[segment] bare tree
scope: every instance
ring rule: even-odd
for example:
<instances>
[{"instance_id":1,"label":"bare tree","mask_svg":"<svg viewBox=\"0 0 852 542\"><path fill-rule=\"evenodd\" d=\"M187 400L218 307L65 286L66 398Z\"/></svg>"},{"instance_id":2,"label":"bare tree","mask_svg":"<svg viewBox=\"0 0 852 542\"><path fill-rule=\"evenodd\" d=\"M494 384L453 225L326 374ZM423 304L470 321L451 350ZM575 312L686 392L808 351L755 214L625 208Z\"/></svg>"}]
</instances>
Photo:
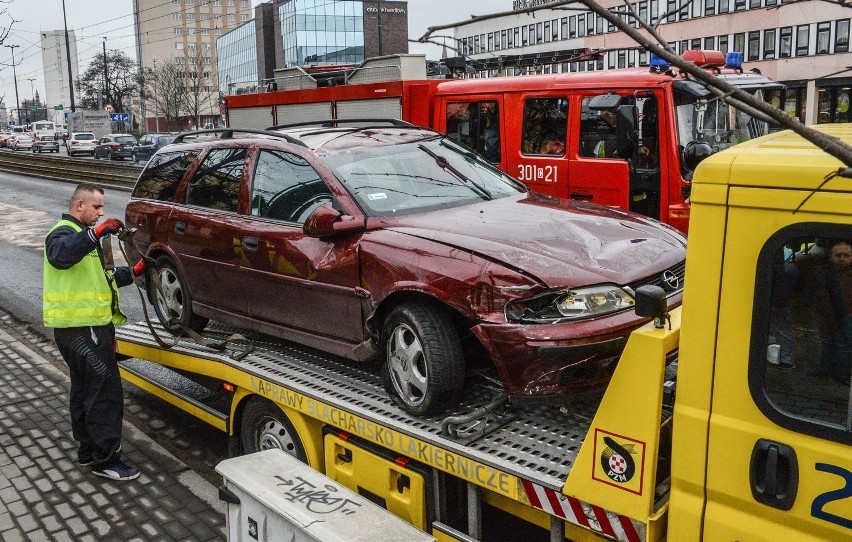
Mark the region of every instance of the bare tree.
<instances>
[{"instance_id":1,"label":"bare tree","mask_svg":"<svg viewBox=\"0 0 852 542\"><path fill-rule=\"evenodd\" d=\"M193 48L186 51L183 60L185 90L183 94L183 110L194 120L196 128L200 128L201 121L200 117L205 114L211 114L214 101L218 96L218 87L212 73L212 58L205 55L201 48Z\"/></svg>"},{"instance_id":2,"label":"bare tree","mask_svg":"<svg viewBox=\"0 0 852 542\"><path fill-rule=\"evenodd\" d=\"M681 71L690 75L703 84L716 96L736 108L760 119L770 119L779 125L793 131L831 155L837 158L846 165L838 174L843 176L852 177L852 148L838 139L806 126L797 119L716 76L675 54L673 50L657 31L656 27L641 19L626 0L623 6L616 10L611 11L603 7L594 0L558 0L546 5L474 17L463 22L469 23L491 19L511 14L528 13L534 14L543 9L563 9L567 6L574 8L579 4L602 17L623 32L646 50L656 55ZM431 42L434 32L458 26L459 23L429 27L418 41L426 43ZM624 20L632 18L637 21L642 31L633 28ZM845 6L852 5L848 0L834 0L835 3Z\"/></svg>"},{"instance_id":3,"label":"bare tree","mask_svg":"<svg viewBox=\"0 0 852 542\"><path fill-rule=\"evenodd\" d=\"M89 109L96 109L102 104L102 100L107 100L112 103L116 111L123 112L130 106L131 98L138 93L138 70L135 62L125 53L119 50L111 50L106 53L106 67L107 79L105 85L104 76L105 70L103 53L97 54L75 84L79 93L81 105Z\"/></svg>"},{"instance_id":4,"label":"bare tree","mask_svg":"<svg viewBox=\"0 0 852 542\"><path fill-rule=\"evenodd\" d=\"M165 125L160 128L167 131L174 129L179 131L183 96L185 86L183 74L183 66L179 66L172 59L165 59L153 69L146 70L145 84L148 102L153 106L151 112L158 117L164 117Z\"/></svg>"}]
</instances>

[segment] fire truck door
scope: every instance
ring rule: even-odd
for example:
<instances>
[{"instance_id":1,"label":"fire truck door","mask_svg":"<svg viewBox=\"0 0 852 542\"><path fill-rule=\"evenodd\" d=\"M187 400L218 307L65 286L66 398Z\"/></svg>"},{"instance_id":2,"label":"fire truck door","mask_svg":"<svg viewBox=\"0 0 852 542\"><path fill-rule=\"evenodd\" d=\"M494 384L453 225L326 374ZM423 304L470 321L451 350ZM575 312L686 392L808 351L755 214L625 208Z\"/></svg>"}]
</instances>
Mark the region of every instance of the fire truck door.
<instances>
[{"instance_id":1,"label":"fire truck door","mask_svg":"<svg viewBox=\"0 0 852 542\"><path fill-rule=\"evenodd\" d=\"M630 197L629 210L654 218L660 219L661 182L660 165L659 130L657 98L652 94L644 96L637 91L635 102L635 110L637 114L633 116L634 109L633 105L625 106L632 116L631 126L619 126L622 130L627 131L637 136L637 143L630 158ZM624 117L619 115L618 123L622 123Z\"/></svg>"},{"instance_id":2,"label":"fire truck door","mask_svg":"<svg viewBox=\"0 0 852 542\"><path fill-rule=\"evenodd\" d=\"M523 120L520 133L514 131L507 136L508 172L535 191L557 197L565 197L567 182L569 175L569 162L565 159L568 137L568 99L564 96L531 96L523 99ZM512 108L511 103L507 101L507 107Z\"/></svg>"}]
</instances>

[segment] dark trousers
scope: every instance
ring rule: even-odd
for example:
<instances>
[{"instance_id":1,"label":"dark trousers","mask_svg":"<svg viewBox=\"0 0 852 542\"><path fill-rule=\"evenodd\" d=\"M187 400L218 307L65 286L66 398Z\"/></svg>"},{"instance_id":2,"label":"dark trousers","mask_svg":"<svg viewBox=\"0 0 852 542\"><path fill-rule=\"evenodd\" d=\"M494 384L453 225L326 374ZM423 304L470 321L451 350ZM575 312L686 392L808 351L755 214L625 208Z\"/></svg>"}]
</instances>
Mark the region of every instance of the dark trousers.
<instances>
[{"instance_id":1,"label":"dark trousers","mask_svg":"<svg viewBox=\"0 0 852 542\"><path fill-rule=\"evenodd\" d=\"M120 445L123 414L123 392L114 349L115 330L113 325L88 327L54 328L54 337L61 354L69 367L71 380L70 401L70 412L73 438L79 442L78 460L92 459L94 469L107 467L119 458L118 451Z\"/></svg>"}]
</instances>

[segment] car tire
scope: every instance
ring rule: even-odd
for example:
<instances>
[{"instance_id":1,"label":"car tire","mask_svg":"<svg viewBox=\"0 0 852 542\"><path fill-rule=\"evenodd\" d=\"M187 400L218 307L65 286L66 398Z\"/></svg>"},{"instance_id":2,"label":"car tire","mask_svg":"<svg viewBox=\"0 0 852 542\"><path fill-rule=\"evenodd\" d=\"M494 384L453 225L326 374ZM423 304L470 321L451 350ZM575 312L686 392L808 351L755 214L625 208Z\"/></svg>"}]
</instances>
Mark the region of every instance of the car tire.
<instances>
[{"instance_id":1,"label":"car tire","mask_svg":"<svg viewBox=\"0 0 852 542\"><path fill-rule=\"evenodd\" d=\"M463 386L464 372L464 355L458 332L447 310L435 304L423 303L404 303L395 308L386 319L382 331L383 376L386 389L401 408L414 415L423 416L453 407L458 394Z\"/></svg>"},{"instance_id":2,"label":"car tire","mask_svg":"<svg viewBox=\"0 0 852 542\"><path fill-rule=\"evenodd\" d=\"M240 430L240 442L243 453L248 454L270 449L279 449L284 451L302 462L307 463L307 457L305 449L292 423L279 406L269 400L255 396L249 399L242 411Z\"/></svg>"},{"instance_id":3,"label":"car tire","mask_svg":"<svg viewBox=\"0 0 852 542\"><path fill-rule=\"evenodd\" d=\"M209 319L195 315L192 309L192 296L174 262L168 256L162 256L157 259L151 272L156 273L160 283L160 289L156 287L154 280L147 280L149 291L158 319L165 329L175 335L182 333L185 327L197 332L202 331L207 324Z\"/></svg>"},{"instance_id":4,"label":"car tire","mask_svg":"<svg viewBox=\"0 0 852 542\"><path fill-rule=\"evenodd\" d=\"M115 161L118 159L115 155L113 151L109 151L108 156L110 161Z\"/></svg>"},{"instance_id":5,"label":"car tire","mask_svg":"<svg viewBox=\"0 0 852 542\"><path fill-rule=\"evenodd\" d=\"M97 151L93 151L92 154L93 158L97 160L99 157Z\"/></svg>"}]
</instances>

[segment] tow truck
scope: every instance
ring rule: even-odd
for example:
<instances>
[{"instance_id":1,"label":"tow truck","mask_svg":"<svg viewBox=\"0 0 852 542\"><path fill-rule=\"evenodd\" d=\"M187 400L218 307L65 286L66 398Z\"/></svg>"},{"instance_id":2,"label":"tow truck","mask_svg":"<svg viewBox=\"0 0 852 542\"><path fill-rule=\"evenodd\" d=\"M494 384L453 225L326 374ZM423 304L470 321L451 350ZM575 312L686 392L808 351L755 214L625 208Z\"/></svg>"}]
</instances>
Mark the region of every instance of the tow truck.
<instances>
[{"instance_id":1,"label":"tow truck","mask_svg":"<svg viewBox=\"0 0 852 542\"><path fill-rule=\"evenodd\" d=\"M123 378L228 434L233 454L279 448L442 541L658 541L665 540L834 541L852 538L852 399L848 372L828 378L818 371L823 340L814 324L828 315L811 312L807 301L817 297L815 287L787 288L781 270L794 270L801 281L821 272L833 246L852 240L852 179L838 174L844 164L790 132L776 132L707 157L693 179L691 222L683 305L667 314L654 287L636 289L636 308L654 320L632 334L602 399L560 406L508 405L486 375L470 375L462 404L447 417L415 418L397 408L382 388L377 365L360 364L259 335L245 335L254 350L219 344L235 330L220 328L206 333L206 346L185 338L169 349L159 345L144 322L120 327L116 336ZM818 128L852 144L852 126L829 125ZM778 356L793 360L785 369Z\"/></svg>"},{"instance_id":2,"label":"tow truck","mask_svg":"<svg viewBox=\"0 0 852 542\"><path fill-rule=\"evenodd\" d=\"M703 157L769 132L774 127L718 100L706 88L653 55L647 67L507 77L452 79L429 79L424 55L395 55L370 59L358 66L335 70L325 67L280 69L266 91L224 97L229 127L254 128L319 119L397 118L448 134L482 155L485 159L538 192L562 198L591 201L644 214L688 232L690 185L694 169ZM753 70L744 69L741 53L689 49L683 56L717 77L779 107L784 101L784 86ZM535 66L541 59L534 55L500 58L503 67L522 68ZM594 50L565 51L565 58L595 58ZM598 152L597 141L610 136L609 152ZM448 66L465 66L464 58L444 59ZM616 113L614 124L605 122L604 110ZM579 62L584 68L595 60Z\"/></svg>"}]
</instances>

